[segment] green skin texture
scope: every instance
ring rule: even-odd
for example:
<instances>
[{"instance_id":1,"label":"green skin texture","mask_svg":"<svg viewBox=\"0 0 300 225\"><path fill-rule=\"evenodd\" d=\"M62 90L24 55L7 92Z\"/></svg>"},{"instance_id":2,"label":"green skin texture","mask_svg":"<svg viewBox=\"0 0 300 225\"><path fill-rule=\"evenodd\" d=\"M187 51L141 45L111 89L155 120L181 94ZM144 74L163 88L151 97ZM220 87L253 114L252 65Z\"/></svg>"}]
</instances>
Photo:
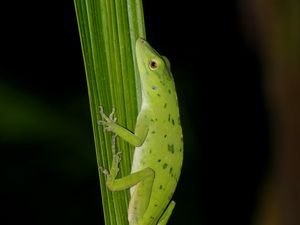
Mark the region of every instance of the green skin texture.
<instances>
[{"instance_id":1,"label":"green skin texture","mask_svg":"<svg viewBox=\"0 0 300 225\"><path fill-rule=\"evenodd\" d=\"M171 214L175 206L175 202L170 200L174 192L181 172L183 157L183 152L182 129L180 123L179 111L175 85L170 69L170 64L166 57L160 55L144 40L140 38L136 43L136 53L137 61L142 87L142 105L141 110L138 116L134 133L116 123L116 119L112 112L109 117L104 114L102 106L99 110L103 120L100 122L106 130L110 131L136 147L132 164L132 170L130 175L122 178L116 178L119 170L118 166L120 159L119 154L115 152L115 135L113 139L113 160L110 172L106 172L107 176L107 187L112 191L117 191L131 188L131 198L128 210L128 220L130 225L166 225Z\"/></svg>"}]
</instances>

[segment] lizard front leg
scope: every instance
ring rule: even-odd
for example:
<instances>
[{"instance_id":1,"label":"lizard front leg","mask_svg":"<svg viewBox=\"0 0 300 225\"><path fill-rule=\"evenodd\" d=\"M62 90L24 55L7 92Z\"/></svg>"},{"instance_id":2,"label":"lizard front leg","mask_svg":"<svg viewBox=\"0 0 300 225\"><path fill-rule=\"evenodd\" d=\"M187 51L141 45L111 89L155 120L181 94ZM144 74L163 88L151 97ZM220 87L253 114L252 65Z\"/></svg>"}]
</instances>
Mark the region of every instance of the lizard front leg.
<instances>
[{"instance_id":1,"label":"lizard front leg","mask_svg":"<svg viewBox=\"0 0 300 225\"><path fill-rule=\"evenodd\" d=\"M135 129L135 132L133 133L127 129L121 126L116 123L116 118L114 115L115 110L113 107L112 113L108 116L106 116L103 110L103 106L100 106L100 114L102 118L102 120L98 121L98 125L103 125L105 130L112 132L121 137L121 138L129 143L134 146L140 146L143 144L146 137L148 133L148 124L147 120L143 115L143 110L139 113Z\"/></svg>"}]
</instances>

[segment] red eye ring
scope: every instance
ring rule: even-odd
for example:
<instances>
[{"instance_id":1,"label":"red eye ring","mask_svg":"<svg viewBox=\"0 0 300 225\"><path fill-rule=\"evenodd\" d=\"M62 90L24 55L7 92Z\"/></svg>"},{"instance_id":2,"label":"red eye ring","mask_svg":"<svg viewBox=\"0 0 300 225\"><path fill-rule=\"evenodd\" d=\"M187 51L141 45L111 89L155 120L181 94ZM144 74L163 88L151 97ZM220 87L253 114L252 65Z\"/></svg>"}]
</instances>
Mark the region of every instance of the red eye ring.
<instances>
[{"instance_id":1,"label":"red eye ring","mask_svg":"<svg viewBox=\"0 0 300 225\"><path fill-rule=\"evenodd\" d=\"M158 62L156 60L152 59L149 64L150 69L152 70L156 70L158 67Z\"/></svg>"}]
</instances>

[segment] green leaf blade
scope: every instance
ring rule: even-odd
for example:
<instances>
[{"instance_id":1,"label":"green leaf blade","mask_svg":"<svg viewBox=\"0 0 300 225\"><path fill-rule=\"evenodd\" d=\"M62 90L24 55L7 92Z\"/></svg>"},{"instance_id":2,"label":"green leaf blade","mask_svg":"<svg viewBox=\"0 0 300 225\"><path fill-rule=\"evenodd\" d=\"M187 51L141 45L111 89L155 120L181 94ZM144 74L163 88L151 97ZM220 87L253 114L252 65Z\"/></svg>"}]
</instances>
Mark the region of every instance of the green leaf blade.
<instances>
[{"instance_id":1,"label":"green leaf blade","mask_svg":"<svg viewBox=\"0 0 300 225\"><path fill-rule=\"evenodd\" d=\"M103 106L106 113L110 113L112 107L116 107L116 115L118 119L118 123L133 130L136 121L137 113L141 103L140 86L136 62L135 61L135 42L138 37L145 37L142 3L142 0L88 0L84 1L78 0L74 0L83 55L89 96L98 167L102 167L109 168L112 160L111 147L111 133L103 133L103 127L97 125L97 121L101 119L98 110L99 105ZM105 218L105 224L114 225L116 224L121 225L128 224L127 217L127 209L129 201L129 191L113 192L106 189L104 175L99 173L104 216ZM120 177L130 173L131 163L134 148L118 138L117 148L122 152L122 158L120 168Z\"/></svg>"}]
</instances>

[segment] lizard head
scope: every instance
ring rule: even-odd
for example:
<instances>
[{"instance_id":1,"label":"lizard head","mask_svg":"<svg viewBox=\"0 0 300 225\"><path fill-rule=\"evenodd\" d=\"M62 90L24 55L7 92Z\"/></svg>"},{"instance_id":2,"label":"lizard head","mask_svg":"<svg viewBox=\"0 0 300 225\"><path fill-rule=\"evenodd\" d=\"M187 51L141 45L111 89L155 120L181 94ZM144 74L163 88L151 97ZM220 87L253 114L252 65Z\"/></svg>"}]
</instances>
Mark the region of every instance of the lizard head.
<instances>
[{"instance_id":1,"label":"lizard head","mask_svg":"<svg viewBox=\"0 0 300 225\"><path fill-rule=\"evenodd\" d=\"M160 93L165 91L168 89L164 87L173 85L173 78L170 69L170 64L167 58L161 55L155 50L150 46L148 42L141 38L139 38L136 43L136 52L137 62L138 66L142 85L143 93L149 95L157 95L159 91Z\"/></svg>"}]
</instances>

